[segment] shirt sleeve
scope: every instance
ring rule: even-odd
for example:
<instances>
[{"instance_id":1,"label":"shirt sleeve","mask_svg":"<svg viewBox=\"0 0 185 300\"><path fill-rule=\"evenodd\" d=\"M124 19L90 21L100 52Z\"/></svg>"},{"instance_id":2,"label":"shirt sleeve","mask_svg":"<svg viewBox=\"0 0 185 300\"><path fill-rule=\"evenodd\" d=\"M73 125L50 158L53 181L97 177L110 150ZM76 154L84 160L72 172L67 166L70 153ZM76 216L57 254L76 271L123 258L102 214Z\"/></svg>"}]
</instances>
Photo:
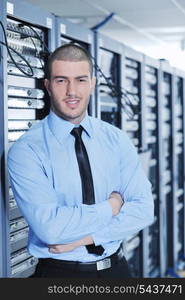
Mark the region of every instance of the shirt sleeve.
<instances>
[{"instance_id":1,"label":"shirt sleeve","mask_svg":"<svg viewBox=\"0 0 185 300\"><path fill-rule=\"evenodd\" d=\"M88 205L82 204L78 206L61 206L60 202L52 185L48 178L41 160L29 145L20 141L13 145L10 149L8 155L8 166L10 183L14 193L14 196L21 211L27 222L35 234L43 243L50 244L61 244L68 243L72 241L80 239L86 235L92 234L109 223L112 217L112 210L110 204L106 200L94 205Z\"/></svg>"},{"instance_id":2,"label":"shirt sleeve","mask_svg":"<svg viewBox=\"0 0 185 300\"><path fill-rule=\"evenodd\" d=\"M110 223L99 231L92 234L95 245L99 245L105 243L113 241L122 240L137 233L137 232L141 230L152 223L154 219L154 206L152 193L151 188L151 184L144 172L138 155L135 148L132 144L129 138L125 135L122 139L120 146L121 155L120 168L121 184L119 192L124 200L124 204L121 209L119 214L113 217Z\"/></svg>"}]
</instances>

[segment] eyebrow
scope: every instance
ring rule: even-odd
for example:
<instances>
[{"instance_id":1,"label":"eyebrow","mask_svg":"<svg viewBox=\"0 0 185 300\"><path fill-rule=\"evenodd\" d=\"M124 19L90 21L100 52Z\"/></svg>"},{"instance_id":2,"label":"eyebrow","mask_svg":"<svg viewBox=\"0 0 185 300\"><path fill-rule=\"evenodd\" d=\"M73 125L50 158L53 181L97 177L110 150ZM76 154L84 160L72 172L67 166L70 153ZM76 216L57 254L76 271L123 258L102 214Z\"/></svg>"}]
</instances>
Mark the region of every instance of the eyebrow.
<instances>
[{"instance_id":1,"label":"eyebrow","mask_svg":"<svg viewBox=\"0 0 185 300\"><path fill-rule=\"evenodd\" d=\"M58 79L59 78L64 79L68 79L68 77L66 76L54 76L53 79ZM88 75L82 75L75 77L75 79L86 78L88 78Z\"/></svg>"}]
</instances>

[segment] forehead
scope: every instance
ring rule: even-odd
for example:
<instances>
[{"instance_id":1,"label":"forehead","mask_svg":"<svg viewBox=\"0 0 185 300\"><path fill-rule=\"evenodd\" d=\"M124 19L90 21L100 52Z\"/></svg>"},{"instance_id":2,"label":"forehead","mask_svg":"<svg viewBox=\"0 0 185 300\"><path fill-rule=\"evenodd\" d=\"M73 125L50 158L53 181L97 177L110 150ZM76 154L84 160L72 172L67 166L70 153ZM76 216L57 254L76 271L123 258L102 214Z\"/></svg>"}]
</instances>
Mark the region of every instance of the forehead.
<instances>
[{"instance_id":1,"label":"forehead","mask_svg":"<svg viewBox=\"0 0 185 300\"><path fill-rule=\"evenodd\" d=\"M85 75L90 75L90 67L88 62L86 61L70 61L54 60L51 66L51 76L65 76L67 77Z\"/></svg>"}]
</instances>

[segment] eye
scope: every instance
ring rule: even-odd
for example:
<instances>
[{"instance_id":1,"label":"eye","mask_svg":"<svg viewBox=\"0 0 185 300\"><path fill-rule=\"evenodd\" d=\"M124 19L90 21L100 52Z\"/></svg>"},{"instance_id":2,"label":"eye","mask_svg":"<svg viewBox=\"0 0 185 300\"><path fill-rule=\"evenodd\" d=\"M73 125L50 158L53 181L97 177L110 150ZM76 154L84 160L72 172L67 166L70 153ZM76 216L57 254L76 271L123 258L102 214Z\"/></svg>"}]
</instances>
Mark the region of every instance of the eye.
<instances>
[{"instance_id":1,"label":"eye","mask_svg":"<svg viewBox=\"0 0 185 300\"><path fill-rule=\"evenodd\" d=\"M56 83L65 83L67 81L63 78L58 78L60 79L56 79Z\"/></svg>"},{"instance_id":2,"label":"eye","mask_svg":"<svg viewBox=\"0 0 185 300\"><path fill-rule=\"evenodd\" d=\"M87 78L79 78L79 82L87 82Z\"/></svg>"}]
</instances>

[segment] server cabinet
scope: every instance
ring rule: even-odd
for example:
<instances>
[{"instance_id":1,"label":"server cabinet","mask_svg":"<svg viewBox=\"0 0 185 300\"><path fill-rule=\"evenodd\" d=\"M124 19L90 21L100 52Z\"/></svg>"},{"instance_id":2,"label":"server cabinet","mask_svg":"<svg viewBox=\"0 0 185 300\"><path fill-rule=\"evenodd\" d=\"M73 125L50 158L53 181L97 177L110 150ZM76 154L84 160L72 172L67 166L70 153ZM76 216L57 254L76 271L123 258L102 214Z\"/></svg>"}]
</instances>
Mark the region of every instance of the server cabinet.
<instances>
[{"instance_id":1,"label":"server cabinet","mask_svg":"<svg viewBox=\"0 0 185 300\"><path fill-rule=\"evenodd\" d=\"M122 61L123 45L117 41L113 40L102 34L96 32L94 35L95 41L96 65L96 76L97 80L96 99L96 116L109 123L122 129L121 117L122 105L122 100L123 92L121 86L121 74L122 66L121 68Z\"/></svg>"},{"instance_id":2,"label":"server cabinet","mask_svg":"<svg viewBox=\"0 0 185 300\"><path fill-rule=\"evenodd\" d=\"M168 271L169 275L180 276L181 271L185 269L184 242L184 180L183 176L184 172L184 154L183 141L184 137L183 122L183 100L185 95L184 92L184 81L185 75L181 70L174 69L172 82L173 86L172 101L172 137L173 135L172 144L172 165L173 169L172 184L172 208L173 210L171 238L172 241L169 253L169 260Z\"/></svg>"},{"instance_id":3,"label":"server cabinet","mask_svg":"<svg viewBox=\"0 0 185 300\"><path fill-rule=\"evenodd\" d=\"M3 277L7 272L7 250L8 252L7 245L7 237L8 221L6 213L7 209L5 182L5 153L4 149L6 137L7 136L6 131L6 125L5 121L6 115L6 107L5 102L1 100L0 119L0 158L1 156L0 165L0 277ZM7 99L6 98L6 67L4 64L3 57L6 57L6 53L4 48L0 43L0 99ZM1 26L5 24L6 18L5 14L1 12L0 17ZM0 3L0 11L3 12L6 10L6 3L2 0ZM4 31L0 30L0 41L3 41L3 32ZM5 79L5 84L3 83Z\"/></svg>"},{"instance_id":4,"label":"server cabinet","mask_svg":"<svg viewBox=\"0 0 185 300\"><path fill-rule=\"evenodd\" d=\"M172 177L173 163L172 156L173 158L172 137L172 99L173 87L172 82L173 74L173 70L170 66L167 61L160 61L160 72L159 76L160 78L159 99L160 99L158 107L158 121L159 151L159 187L160 209L160 273L161 277L167 277L168 267L171 259L170 250L172 246L173 216L173 192Z\"/></svg>"},{"instance_id":5,"label":"server cabinet","mask_svg":"<svg viewBox=\"0 0 185 300\"><path fill-rule=\"evenodd\" d=\"M144 94L144 75L143 54L136 51L128 47L124 46L123 53L123 68L122 73L123 79L123 85L125 93L124 99L122 100L125 109L122 110L122 127L127 133L131 139L139 154L143 155L146 150L144 143L143 134L145 131L145 124L143 116L145 115ZM126 251L126 256L128 261L131 268L132 274L135 277L143 277L142 266L142 232L141 232L133 236L128 237L128 239L124 242ZM145 156L142 160L146 165L145 171L148 167L146 161L147 157Z\"/></svg>"},{"instance_id":6,"label":"server cabinet","mask_svg":"<svg viewBox=\"0 0 185 300\"><path fill-rule=\"evenodd\" d=\"M3 258L4 266L1 266L1 275L4 277L28 277L33 273L37 260L28 253L27 248L28 231L29 231L28 225L23 217L16 204L10 184L8 179L6 158L9 147L23 134L32 126L46 115L49 109L45 99L45 95L43 85L44 72L43 67L50 50L55 49L54 32L54 19L52 15L40 9L25 2L12 0L11 2L3 1L3 17L0 34L1 36L1 84L3 88L2 100L4 114L1 118L3 133L3 139L0 144L2 163L2 175L5 179L3 183L3 193L1 193L0 205L2 205L1 216L5 223L2 234L2 250L7 253Z\"/></svg>"},{"instance_id":7,"label":"server cabinet","mask_svg":"<svg viewBox=\"0 0 185 300\"><path fill-rule=\"evenodd\" d=\"M72 42L77 44L89 51L92 57L93 63L94 61L94 44L93 35L92 31L88 30L88 29L77 24L71 22L63 18L55 16L56 22L56 47L58 47L66 43ZM95 116L95 93L92 93L89 104L88 109L88 113L93 116Z\"/></svg>"},{"instance_id":8,"label":"server cabinet","mask_svg":"<svg viewBox=\"0 0 185 300\"><path fill-rule=\"evenodd\" d=\"M143 117L145 125L145 131L146 132L142 131L143 143L145 147L149 152L150 157L148 167L148 177L152 185L152 190L154 202L154 221L152 225L144 229L142 233L142 261L143 277L160 277L160 259L159 254L160 250L159 245L159 192L158 188L159 178L159 171L158 148L158 109L159 95L158 91L159 87L159 61L151 58L145 55L144 60L144 94L145 112Z\"/></svg>"},{"instance_id":9,"label":"server cabinet","mask_svg":"<svg viewBox=\"0 0 185 300\"><path fill-rule=\"evenodd\" d=\"M144 57L143 54L136 51L130 48L125 46L123 50L124 55L123 56L124 64L122 73L123 75L123 85L125 92L125 96L123 100L124 105L125 109L122 112L122 124L124 130L126 130L134 145L137 149L138 153L144 151L143 147L142 136L141 132L144 131L144 127L145 125L142 118L143 118L145 108L143 99L144 95L144 84L143 61Z\"/></svg>"}]
</instances>

